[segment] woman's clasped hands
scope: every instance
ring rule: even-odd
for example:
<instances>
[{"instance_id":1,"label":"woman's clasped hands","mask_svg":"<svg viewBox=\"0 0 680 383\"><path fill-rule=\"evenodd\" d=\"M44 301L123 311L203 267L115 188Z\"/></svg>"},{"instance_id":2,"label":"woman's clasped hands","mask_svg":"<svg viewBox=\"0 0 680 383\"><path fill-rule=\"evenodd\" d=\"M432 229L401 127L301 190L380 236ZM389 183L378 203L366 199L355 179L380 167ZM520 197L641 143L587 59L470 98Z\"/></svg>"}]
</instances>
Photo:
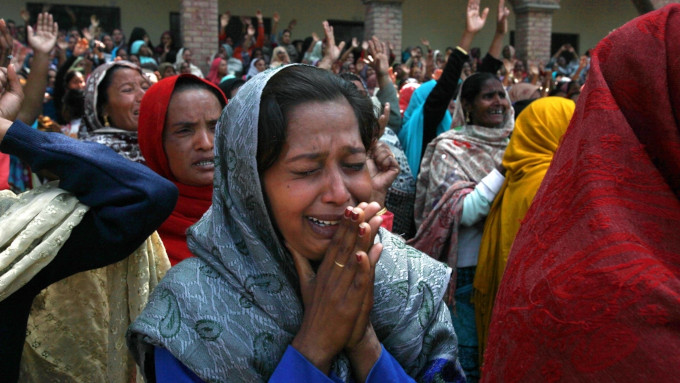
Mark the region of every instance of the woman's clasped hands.
<instances>
[{"instance_id":1,"label":"woman's clasped hands","mask_svg":"<svg viewBox=\"0 0 680 383\"><path fill-rule=\"evenodd\" d=\"M374 243L374 239L382 222L382 218L376 215L381 208L378 203L361 203L355 207L347 206L338 228L321 263L315 272L309 260L301 255L288 244L286 245L292 255L299 277L305 311L301 327L291 345L320 370L328 374L332 361L340 352L345 351L350 360L355 377L359 381L364 381L380 355L382 348L368 318L373 305L373 297L375 266L379 259L383 246L379 243Z\"/></svg>"}]
</instances>

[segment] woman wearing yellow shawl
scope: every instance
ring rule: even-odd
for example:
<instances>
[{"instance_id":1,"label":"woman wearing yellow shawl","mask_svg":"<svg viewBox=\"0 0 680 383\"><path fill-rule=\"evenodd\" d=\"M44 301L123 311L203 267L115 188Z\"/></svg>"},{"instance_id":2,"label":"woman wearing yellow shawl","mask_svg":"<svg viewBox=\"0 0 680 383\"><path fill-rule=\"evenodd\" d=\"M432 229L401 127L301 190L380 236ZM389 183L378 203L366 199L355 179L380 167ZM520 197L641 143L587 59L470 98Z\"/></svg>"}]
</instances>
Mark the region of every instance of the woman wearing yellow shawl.
<instances>
[{"instance_id":1,"label":"woman wearing yellow shawl","mask_svg":"<svg viewBox=\"0 0 680 383\"><path fill-rule=\"evenodd\" d=\"M480 351L479 356L483 359L494 300L504 272L511 247L523 219L541 183L562 138L567 129L575 108L575 103L571 100L559 97L548 97L534 101L518 116L513 134L503 157L502 164L506 169L505 182L495 199L485 223L474 283L474 301Z\"/></svg>"}]
</instances>

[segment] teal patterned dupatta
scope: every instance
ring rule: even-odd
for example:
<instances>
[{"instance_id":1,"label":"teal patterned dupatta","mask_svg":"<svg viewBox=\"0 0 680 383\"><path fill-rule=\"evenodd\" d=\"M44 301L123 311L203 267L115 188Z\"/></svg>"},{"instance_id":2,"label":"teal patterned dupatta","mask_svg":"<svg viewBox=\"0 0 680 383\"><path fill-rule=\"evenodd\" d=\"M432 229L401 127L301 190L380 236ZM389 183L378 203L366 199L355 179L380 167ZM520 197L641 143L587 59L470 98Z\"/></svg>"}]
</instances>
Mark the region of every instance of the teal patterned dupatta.
<instances>
[{"instance_id":1,"label":"teal patterned dupatta","mask_svg":"<svg viewBox=\"0 0 680 383\"><path fill-rule=\"evenodd\" d=\"M164 347L206 382L250 382L267 381L301 326L304 310L299 292L298 278L291 258L278 238L264 201L256 165L257 135L260 97L267 81L285 67L264 72L248 81L223 111L215 135L216 167L214 181L213 204L200 221L188 230L188 245L195 257L184 261L171 269L154 291L146 308L129 329L128 345L143 370L153 364L153 346ZM377 238L385 246L376 269L373 309L371 321L380 340L408 374L422 381L465 381L457 359L457 341L448 310L442 300L452 269L405 244L401 238L381 229ZM351 381L349 361L342 353L333 361L332 372L345 381Z\"/></svg>"}]
</instances>

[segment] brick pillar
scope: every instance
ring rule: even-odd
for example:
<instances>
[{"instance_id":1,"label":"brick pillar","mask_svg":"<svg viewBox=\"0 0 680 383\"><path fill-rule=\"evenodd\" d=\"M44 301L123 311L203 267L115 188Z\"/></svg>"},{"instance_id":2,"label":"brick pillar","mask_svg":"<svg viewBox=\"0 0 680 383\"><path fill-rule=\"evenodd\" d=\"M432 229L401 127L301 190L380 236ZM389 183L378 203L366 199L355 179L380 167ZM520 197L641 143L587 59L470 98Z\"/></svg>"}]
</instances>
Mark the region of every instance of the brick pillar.
<instances>
[{"instance_id":1,"label":"brick pillar","mask_svg":"<svg viewBox=\"0 0 680 383\"><path fill-rule=\"evenodd\" d=\"M515 24L515 47L518 58L526 60L530 63L535 63L541 61L546 64L551 55L550 49L551 45L552 21L552 15L555 10L559 9L559 3L552 1L543 1L539 3L536 1L514 0Z\"/></svg>"},{"instance_id":2,"label":"brick pillar","mask_svg":"<svg viewBox=\"0 0 680 383\"><path fill-rule=\"evenodd\" d=\"M374 36L378 37L381 41L389 42L393 45L396 61L400 61L401 57L402 21L402 4L403 0L362 0L366 7L364 37L367 40Z\"/></svg>"},{"instance_id":3,"label":"brick pillar","mask_svg":"<svg viewBox=\"0 0 680 383\"><path fill-rule=\"evenodd\" d=\"M201 69L206 76L209 71L209 59L218 49L218 0L181 0L181 5L180 9L181 17L181 31L183 38L183 46L191 50L193 58L193 63Z\"/></svg>"}]
</instances>

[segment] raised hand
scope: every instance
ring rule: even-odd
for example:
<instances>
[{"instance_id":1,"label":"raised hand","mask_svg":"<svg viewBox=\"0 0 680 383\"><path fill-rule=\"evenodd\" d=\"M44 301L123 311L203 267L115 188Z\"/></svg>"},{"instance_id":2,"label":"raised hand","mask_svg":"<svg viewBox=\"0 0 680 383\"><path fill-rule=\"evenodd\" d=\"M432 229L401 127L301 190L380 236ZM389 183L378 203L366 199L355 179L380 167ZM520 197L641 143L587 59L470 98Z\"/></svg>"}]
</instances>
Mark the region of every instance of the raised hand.
<instances>
[{"instance_id":1,"label":"raised hand","mask_svg":"<svg viewBox=\"0 0 680 383\"><path fill-rule=\"evenodd\" d=\"M373 36L372 39L367 42L368 48L368 52L373 61L369 60L369 65L375 70L377 75L380 76L387 75L389 67L389 49L386 43L380 41L377 37Z\"/></svg>"},{"instance_id":2,"label":"raised hand","mask_svg":"<svg viewBox=\"0 0 680 383\"><path fill-rule=\"evenodd\" d=\"M256 31L254 27L255 26L253 26L249 24L247 28L247 34L249 37L253 37L254 36Z\"/></svg>"},{"instance_id":3,"label":"raised hand","mask_svg":"<svg viewBox=\"0 0 680 383\"><path fill-rule=\"evenodd\" d=\"M429 40L425 38L421 38L421 42L423 45L424 46L429 49L430 47L430 42Z\"/></svg>"},{"instance_id":4,"label":"raised hand","mask_svg":"<svg viewBox=\"0 0 680 383\"><path fill-rule=\"evenodd\" d=\"M262 11L258 9L256 12L256 17L258 21L258 23L262 23L263 21L263 16Z\"/></svg>"},{"instance_id":5,"label":"raised hand","mask_svg":"<svg viewBox=\"0 0 680 383\"><path fill-rule=\"evenodd\" d=\"M12 59L13 49L13 39L5 22L4 19L0 19L0 67L5 68L9 65Z\"/></svg>"},{"instance_id":6,"label":"raised hand","mask_svg":"<svg viewBox=\"0 0 680 383\"><path fill-rule=\"evenodd\" d=\"M319 67L325 69L330 70L333 64L337 61L340 56L340 54L345 45L344 41L340 42L336 47L335 43L335 39L334 35L333 28L327 21L323 21L322 24L324 30L326 42L326 49L323 57L319 64Z\"/></svg>"},{"instance_id":7,"label":"raised hand","mask_svg":"<svg viewBox=\"0 0 680 383\"><path fill-rule=\"evenodd\" d=\"M489 8L485 8L480 12L480 0L469 0L467 8L466 27L466 31L474 34L480 31L484 27L489 12Z\"/></svg>"},{"instance_id":8,"label":"raised hand","mask_svg":"<svg viewBox=\"0 0 680 383\"><path fill-rule=\"evenodd\" d=\"M21 104L24 97L22 87L13 65L11 65L6 68L0 68L0 89L3 93L0 93L0 118L10 121L14 121L16 118L21 108Z\"/></svg>"},{"instance_id":9,"label":"raised hand","mask_svg":"<svg viewBox=\"0 0 680 383\"><path fill-rule=\"evenodd\" d=\"M356 37L353 37L351 41L351 49L355 49L359 47L358 41Z\"/></svg>"},{"instance_id":10,"label":"raised hand","mask_svg":"<svg viewBox=\"0 0 680 383\"><path fill-rule=\"evenodd\" d=\"M280 20L280 16L278 12L276 11L275 11L272 16L272 20L273 22L278 24L278 23Z\"/></svg>"},{"instance_id":11,"label":"raised hand","mask_svg":"<svg viewBox=\"0 0 680 383\"><path fill-rule=\"evenodd\" d=\"M21 9L20 12L20 16L24 22L24 24L28 24L28 23L30 19L30 13L25 9Z\"/></svg>"},{"instance_id":12,"label":"raised hand","mask_svg":"<svg viewBox=\"0 0 680 383\"><path fill-rule=\"evenodd\" d=\"M505 0L499 0L498 9L497 23L496 34L506 34L508 30L508 18L510 14L510 10L505 6Z\"/></svg>"},{"instance_id":13,"label":"raised hand","mask_svg":"<svg viewBox=\"0 0 680 383\"><path fill-rule=\"evenodd\" d=\"M77 56L81 56L85 54L88 50L89 48L89 44L88 39L84 38L80 38L82 39L79 39L75 47L74 48L73 55Z\"/></svg>"},{"instance_id":14,"label":"raised hand","mask_svg":"<svg viewBox=\"0 0 680 383\"><path fill-rule=\"evenodd\" d=\"M386 195L388 190L400 172L400 167L389 147L384 143L379 140L371 151L367 164L369 172L371 176L372 188L371 200L376 201L381 205L384 205ZM382 117L385 127L389 119L390 107L388 103L386 104ZM381 130L384 131L384 126Z\"/></svg>"},{"instance_id":15,"label":"raised hand","mask_svg":"<svg viewBox=\"0 0 680 383\"><path fill-rule=\"evenodd\" d=\"M46 12L45 12L38 15L37 23L35 31L29 24L28 29L28 34L27 38L30 45L36 53L49 54L56 45L58 32L58 24L53 21L53 16Z\"/></svg>"},{"instance_id":16,"label":"raised hand","mask_svg":"<svg viewBox=\"0 0 680 383\"><path fill-rule=\"evenodd\" d=\"M229 11L227 11L220 16L220 24L221 28L223 28L227 26L229 22L231 16Z\"/></svg>"},{"instance_id":17,"label":"raised hand","mask_svg":"<svg viewBox=\"0 0 680 383\"><path fill-rule=\"evenodd\" d=\"M98 27L100 22L99 21L98 17L95 15L91 15L91 19L90 17L91 22L91 26L96 29Z\"/></svg>"},{"instance_id":18,"label":"raised hand","mask_svg":"<svg viewBox=\"0 0 680 383\"><path fill-rule=\"evenodd\" d=\"M81 32L83 37L89 41L91 41L93 40L93 36L91 32L88 28L83 28Z\"/></svg>"}]
</instances>

